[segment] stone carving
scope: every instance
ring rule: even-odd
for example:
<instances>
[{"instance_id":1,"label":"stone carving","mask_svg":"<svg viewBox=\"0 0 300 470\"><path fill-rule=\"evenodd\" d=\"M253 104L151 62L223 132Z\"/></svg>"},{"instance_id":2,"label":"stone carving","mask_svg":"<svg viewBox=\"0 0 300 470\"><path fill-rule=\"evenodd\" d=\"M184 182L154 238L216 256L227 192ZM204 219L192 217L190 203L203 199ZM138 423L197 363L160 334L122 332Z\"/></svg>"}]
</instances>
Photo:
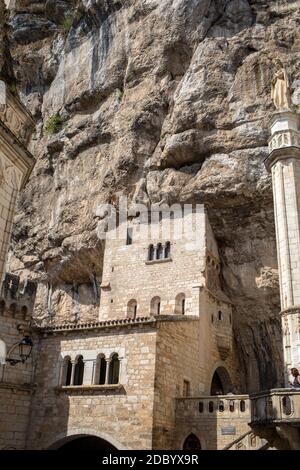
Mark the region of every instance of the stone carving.
<instances>
[{"instance_id":1,"label":"stone carving","mask_svg":"<svg viewBox=\"0 0 300 470\"><path fill-rule=\"evenodd\" d=\"M281 111L290 109L291 105L290 88L288 74L281 61L278 58L275 63L276 65L276 70L274 76L272 80L272 86L271 97L275 106L277 110Z\"/></svg>"},{"instance_id":2,"label":"stone carving","mask_svg":"<svg viewBox=\"0 0 300 470\"><path fill-rule=\"evenodd\" d=\"M26 115L21 112L17 111L18 105L19 105L18 100L9 93L6 86L5 82L0 80L0 119L22 143L26 145L31 132L33 126L31 126Z\"/></svg>"},{"instance_id":3,"label":"stone carving","mask_svg":"<svg viewBox=\"0 0 300 470\"><path fill-rule=\"evenodd\" d=\"M22 174L18 169L13 167L9 161L2 155L0 155L0 184L4 181L6 182L8 186L18 191L21 187L22 181Z\"/></svg>"},{"instance_id":4,"label":"stone carving","mask_svg":"<svg viewBox=\"0 0 300 470\"><path fill-rule=\"evenodd\" d=\"M273 150L278 149L284 147L300 147L300 134L298 131L290 130L285 130L287 131L283 131L275 133L269 141L269 148L270 154Z\"/></svg>"}]
</instances>

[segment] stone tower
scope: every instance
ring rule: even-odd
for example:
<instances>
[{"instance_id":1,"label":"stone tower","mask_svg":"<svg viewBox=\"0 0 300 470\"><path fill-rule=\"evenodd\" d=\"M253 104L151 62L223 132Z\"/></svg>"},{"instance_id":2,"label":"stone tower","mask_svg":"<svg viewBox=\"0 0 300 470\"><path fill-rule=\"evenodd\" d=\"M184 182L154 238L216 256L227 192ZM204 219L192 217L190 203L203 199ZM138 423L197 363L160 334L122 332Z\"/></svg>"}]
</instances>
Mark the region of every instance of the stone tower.
<instances>
[{"instance_id":1,"label":"stone tower","mask_svg":"<svg viewBox=\"0 0 300 470\"><path fill-rule=\"evenodd\" d=\"M24 106L15 94L10 91L8 86L4 81L0 80L0 279L2 280L7 252L11 234L13 218L17 199L19 192L27 181L34 165L35 161L33 157L27 149L28 143L34 128L34 121L31 115Z\"/></svg>"},{"instance_id":2,"label":"stone tower","mask_svg":"<svg viewBox=\"0 0 300 470\"><path fill-rule=\"evenodd\" d=\"M273 114L270 124L271 136L269 143L270 152L265 162L267 168L272 174L278 260L280 284L281 310L285 369L287 382L289 367L300 367L300 227L299 223L300 193L300 144L299 115L291 110L279 111Z\"/></svg>"}]
</instances>

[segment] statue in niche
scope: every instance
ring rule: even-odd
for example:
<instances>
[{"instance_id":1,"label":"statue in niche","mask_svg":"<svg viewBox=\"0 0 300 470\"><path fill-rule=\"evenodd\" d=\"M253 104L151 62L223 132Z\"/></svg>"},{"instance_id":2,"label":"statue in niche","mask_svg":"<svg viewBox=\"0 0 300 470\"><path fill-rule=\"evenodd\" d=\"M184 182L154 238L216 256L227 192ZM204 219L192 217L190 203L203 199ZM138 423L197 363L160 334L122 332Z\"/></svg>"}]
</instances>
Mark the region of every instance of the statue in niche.
<instances>
[{"instance_id":1,"label":"statue in niche","mask_svg":"<svg viewBox=\"0 0 300 470\"><path fill-rule=\"evenodd\" d=\"M278 58L275 63L276 65L276 70L274 76L272 80L272 86L271 97L275 106L277 110L281 111L286 110L291 110L290 84L289 83L288 73L282 63Z\"/></svg>"}]
</instances>

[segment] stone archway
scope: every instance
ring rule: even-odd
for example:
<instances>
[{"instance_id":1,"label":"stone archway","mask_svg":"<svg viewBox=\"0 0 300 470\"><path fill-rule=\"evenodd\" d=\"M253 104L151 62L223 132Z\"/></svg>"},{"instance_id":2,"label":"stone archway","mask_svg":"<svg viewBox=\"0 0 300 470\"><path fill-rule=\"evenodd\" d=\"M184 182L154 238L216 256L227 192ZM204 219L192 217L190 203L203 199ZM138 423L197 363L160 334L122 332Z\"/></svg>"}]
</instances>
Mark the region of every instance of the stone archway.
<instances>
[{"instance_id":1,"label":"stone archway","mask_svg":"<svg viewBox=\"0 0 300 470\"><path fill-rule=\"evenodd\" d=\"M75 447L75 443L80 444L80 446L86 445L90 448L86 450L92 450L91 447L94 446L93 449L98 450L131 450L110 435L104 432L100 432L96 430L87 428L69 429L66 433L60 433L43 447L44 449L53 450L71 450L71 444L74 440L74 451L79 447ZM83 447L80 449L83 450Z\"/></svg>"},{"instance_id":2,"label":"stone archway","mask_svg":"<svg viewBox=\"0 0 300 470\"><path fill-rule=\"evenodd\" d=\"M183 444L183 450L187 450L185 451L192 450L200 450L202 449L200 441L197 436L193 433L191 433L191 434L187 436Z\"/></svg>"},{"instance_id":3,"label":"stone archway","mask_svg":"<svg viewBox=\"0 0 300 470\"><path fill-rule=\"evenodd\" d=\"M118 449L107 441L96 436L86 435L76 436L71 436L65 440L61 441L61 446L58 442L58 446L56 449L59 451L88 451L93 450L114 451Z\"/></svg>"},{"instance_id":4,"label":"stone archway","mask_svg":"<svg viewBox=\"0 0 300 470\"><path fill-rule=\"evenodd\" d=\"M222 366L219 366L215 371L212 378L211 384L210 395L224 395L229 393L233 393L233 387L231 379L229 374L226 368Z\"/></svg>"}]
</instances>

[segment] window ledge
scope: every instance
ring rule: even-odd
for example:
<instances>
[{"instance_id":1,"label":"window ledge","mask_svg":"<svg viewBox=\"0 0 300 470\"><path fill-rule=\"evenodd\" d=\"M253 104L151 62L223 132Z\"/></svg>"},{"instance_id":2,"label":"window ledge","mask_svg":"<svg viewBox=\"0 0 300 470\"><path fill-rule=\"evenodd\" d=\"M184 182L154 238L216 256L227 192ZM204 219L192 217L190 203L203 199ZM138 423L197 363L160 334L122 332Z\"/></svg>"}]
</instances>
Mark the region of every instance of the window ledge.
<instances>
[{"instance_id":1,"label":"window ledge","mask_svg":"<svg viewBox=\"0 0 300 470\"><path fill-rule=\"evenodd\" d=\"M79 391L77 392L86 391L91 391L89 392L98 391L99 391L120 390L124 388L122 384L106 384L102 385L78 385L62 386L56 387L55 391L60 392L68 392Z\"/></svg>"},{"instance_id":2,"label":"window ledge","mask_svg":"<svg viewBox=\"0 0 300 470\"><path fill-rule=\"evenodd\" d=\"M165 259L147 260L145 263L145 264L150 265L154 264L161 263L171 262L172 260L172 258L163 258Z\"/></svg>"}]
</instances>

